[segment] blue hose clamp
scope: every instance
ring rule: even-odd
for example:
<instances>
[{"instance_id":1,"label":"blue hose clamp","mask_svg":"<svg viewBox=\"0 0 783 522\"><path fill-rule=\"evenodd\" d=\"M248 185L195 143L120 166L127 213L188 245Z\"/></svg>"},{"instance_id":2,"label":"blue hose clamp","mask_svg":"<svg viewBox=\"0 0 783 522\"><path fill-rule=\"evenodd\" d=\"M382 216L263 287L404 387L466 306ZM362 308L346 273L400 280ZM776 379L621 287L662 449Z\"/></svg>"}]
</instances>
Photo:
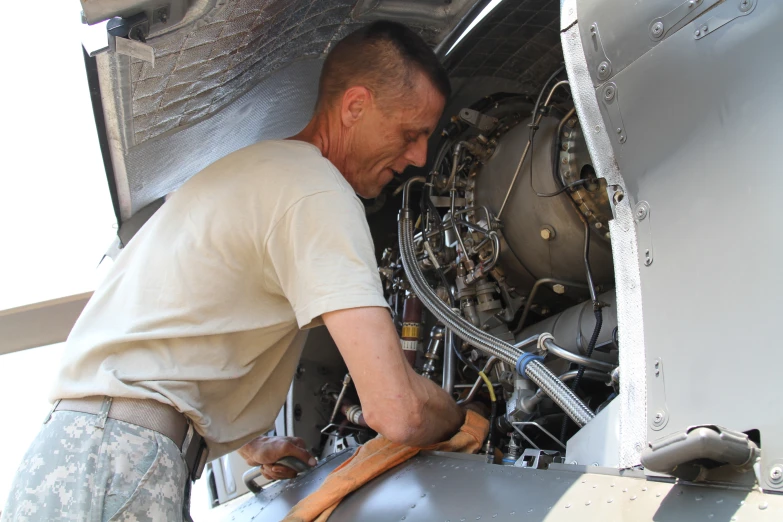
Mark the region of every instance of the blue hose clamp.
<instances>
[{"instance_id":1,"label":"blue hose clamp","mask_svg":"<svg viewBox=\"0 0 783 522\"><path fill-rule=\"evenodd\" d=\"M545 357L529 352L524 352L519 358L516 364L516 369L518 374L527 380L528 378L525 373L526 366L533 361L543 361Z\"/></svg>"}]
</instances>

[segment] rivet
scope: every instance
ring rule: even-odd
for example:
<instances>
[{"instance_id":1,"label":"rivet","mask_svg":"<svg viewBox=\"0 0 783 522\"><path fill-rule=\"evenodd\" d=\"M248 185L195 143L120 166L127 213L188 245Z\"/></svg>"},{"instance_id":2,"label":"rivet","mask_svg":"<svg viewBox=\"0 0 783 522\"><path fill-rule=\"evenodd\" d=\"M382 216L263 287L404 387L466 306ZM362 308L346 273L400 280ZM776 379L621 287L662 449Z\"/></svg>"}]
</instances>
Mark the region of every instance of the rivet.
<instances>
[{"instance_id":1,"label":"rivet","mask_svg":"<svg viewBox=\"0 0 783 522\"><path fill-rule=\"evenodd\" d=\"M710 519L714 518L714 514L713 513L709 513L711 514L708 514L708 519Z\"/></svg>"},{"instance_id":2,"label":"rivet","mask_svg":"<svg viewBox=\"0 0 783 522\"><path fill-rule=\"evenodd\" d=\"M622 137L621 135L618 141L622 144L624 144L627 140L626 136L623 135Z\"/></svg>"},{"instance_id":3,"label":"rivet","mask_svg":"<svg viewBox=\"0 0 783 522\"><path fill-rule=\"evenodd\" d=\"M703 497L699 496L696 496L695 499L697 502L703 500Z\"/></svg>"},{"instance_id":4,"label":"rivet","mask_svg":"<svg viewBox=\"0 0 783 522\"><path fill-rule=\"evenodd\" d=\"M657 493L656 496L657 498L661 497L661 493Z\"/></svg>"},{"instance_id":5,"label":"rivet","mask_svg":"<svg viewBox=\"0 0 783 522\"><path fill-rule=\"evenodd\" d=\"M768 502L764 501L758 505L758 508L761 510L766 510L768 507Z\"/></svg>"},{"instance_id":6,"label":"rivet","mask_svg":"<svg viewBox=\"0 0 783 522\"><path fill-rule=\"evenodd\" d=\"M597 488L597 484L594 484L593 487L594 489Z\"/></svg>"},{"instance_id":7,"label":"rivet","mask_svg":"<svg viewBox=\"0 0 783 522\"><path fill-rule=\"evenodd\" d=\"M412 509L416 507L416 504L412 504L411 506L411 510Z\"/></svg>"},{"instance_id":8,"label":"rivet","mask_svg":"<svg viewBox=\"0 0 783 522\"><path fill-rule=\"evenodd\" d=\"M627 492L628 490L629 489L625 488L624 487L623 492Z\"/></svg>"},{"instance_id":9,"label":"rivet","mask_svg":"<svg viewBox=\"0 0 783 522\"><path fill-rule=\"evenodd\" d=\"M744 505L746 502L745 500L741 500L739 503L740 506Z\"/></svg>"},{"instance_id":10,"label":"rivet","mask_svg":"<svg viewBox=\"0 0 783 522\"><path fill-rule=\"evenodd\" d=\"M511 514L512 516L516 514L516 513L517 512L514 511L510 512L510 516Z\"/></svg>"},{"instance_id":11,"label":"rivet","mask_svg":"<svg viewBox=\"0 0 783 522\"><path fill-rule=\"evenodd\" d=\"M632 496L631 496L630 500L635 500L638 498L636 497L638 496L634 495Z\"/></svg>"},{"instance_id":12,"label":"rivet","mask_svg":"<svg viewBox=\"0 0 783 522\"><path fill-rule=\"evenodd\" d=\"M647 487L643 487L642 490L643 491L647 491L648 489Z\"/></svg>"},{"instance_id":13,"label":"rivet","mask_svg":"<svg viewBox=\"0 0 783 522\"><path fill-rule=\"evenodd\" d=\"M426 493L422 493L421 495L421 499L422 498L426 497Z\"/></svg>"},{"instance_id":14,"label":"rivet","mask_svg":"<svg viewBox=\"0 0 783 522\"><path fill-rule=\"evenodd\" d=\"M497 518L498 514L496 513L494 513L492 518Z\"/></svg>"},{"instance_id":15,"label":"rivet","mask_svg":"<svg viewBox=\"0 0 783 522\"><path fill-rule=\"evenodd\" d=\"M571 504L569 503L565 505L566 510L567 509L571 507Z\"/></svg>"},{"instance_id":16,"label":"rivet","mask_svg":"<svg viewBox=\"0 0 783 522\"><path fill-rule=\"evenodd\" d=\"M587 500L585 503L586 507L587 506L591 505L591 500Z\"/></svg>"},{"instance_id":17,"label":"rivet","mask_svg":"<svg viewBox=\"0 0 783 522\"><path fill-rule=\"evenodd\" d=\"M613 501L612 497L611 499L610 497L608 500L607 498L607 503L612 503Z\"/></svg>"}]
</instances>

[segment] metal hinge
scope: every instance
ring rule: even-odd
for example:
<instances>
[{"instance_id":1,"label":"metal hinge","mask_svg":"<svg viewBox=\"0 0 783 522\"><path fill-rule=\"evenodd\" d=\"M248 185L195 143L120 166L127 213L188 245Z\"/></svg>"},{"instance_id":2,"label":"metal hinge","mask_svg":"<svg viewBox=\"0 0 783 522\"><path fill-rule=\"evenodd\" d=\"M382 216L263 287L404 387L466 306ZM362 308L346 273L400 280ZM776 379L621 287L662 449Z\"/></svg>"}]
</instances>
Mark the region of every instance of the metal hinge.
<instances>
[{"instance_id":1,"label":"metal hinge","mask_svg":"<svg viewBox=\"0 0 783 522\"><path fill-rule=\"evenodd\" d=\"M730 0L712 10L713 16L703 22L699 23L694 31L694 37L697 41L703 38L738 18L750 14L756 7L758 0Z\"/></svg>"}]
</instances>

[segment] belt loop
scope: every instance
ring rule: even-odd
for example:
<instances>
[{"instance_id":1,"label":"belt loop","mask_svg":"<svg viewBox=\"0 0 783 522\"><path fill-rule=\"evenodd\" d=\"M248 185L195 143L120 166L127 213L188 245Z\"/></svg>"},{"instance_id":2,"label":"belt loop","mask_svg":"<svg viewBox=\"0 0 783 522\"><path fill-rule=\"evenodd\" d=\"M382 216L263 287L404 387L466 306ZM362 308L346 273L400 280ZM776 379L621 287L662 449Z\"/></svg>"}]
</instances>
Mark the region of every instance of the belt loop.
<instances>
[{"instance_id":1,"label":"belt loop","mask_svg":"<svg viewBox=\"0 0 783 522\"><path fill-rule=\"evenodd\" d=\"M57 408L60 403L61 399L57 399L50 410L43 423L43 424L47 424L50 420L52 415L56 410Z\"/></svg>"},{"instance_id":2,"label":"belt loop","mask_svg":"<svg viewBox=\"0 0 783 522\"><path fill-rule=\"evenodd\" d=\"M101 408L97 415L95 423L95 427L98 429L104 429L105 425L109 412L111 408L113 398L109 396L105 396L102 403Z\"/></svg>"}]
</instances>

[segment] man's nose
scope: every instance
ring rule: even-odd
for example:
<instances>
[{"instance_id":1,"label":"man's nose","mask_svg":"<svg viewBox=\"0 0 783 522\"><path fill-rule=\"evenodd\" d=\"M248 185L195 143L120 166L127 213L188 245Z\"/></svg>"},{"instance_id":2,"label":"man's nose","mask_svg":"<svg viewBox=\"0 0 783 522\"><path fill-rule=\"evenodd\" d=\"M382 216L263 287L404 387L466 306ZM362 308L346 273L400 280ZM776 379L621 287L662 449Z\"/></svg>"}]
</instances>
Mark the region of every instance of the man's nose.
<instances>
[{"instance_id":1,"label":"man's nose","mask_svg":"<svg viewBox=\"0 0 783 522\"><path fill-rule=\"evenodd\" d=\"M422 167L426 164L427 154L427 138L424 136L420 136L415 142L410 144L405 153L404 157L408 162L410 164L417 167Z\"/></svg>"}]
</instances>

